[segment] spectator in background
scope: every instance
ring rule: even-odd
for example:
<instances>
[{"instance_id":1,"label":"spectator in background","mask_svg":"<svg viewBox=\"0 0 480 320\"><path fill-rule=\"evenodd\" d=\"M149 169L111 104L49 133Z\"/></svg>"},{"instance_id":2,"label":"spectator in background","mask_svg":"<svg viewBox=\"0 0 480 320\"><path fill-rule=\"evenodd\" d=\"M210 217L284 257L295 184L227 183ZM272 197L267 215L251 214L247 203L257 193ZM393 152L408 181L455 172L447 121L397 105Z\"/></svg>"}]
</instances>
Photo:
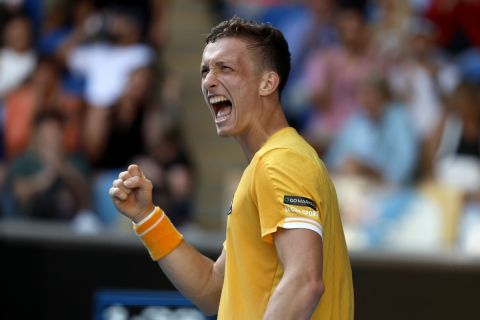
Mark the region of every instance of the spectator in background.
<instances>
[{"instance_id":1,"label":"spectator in background","mask_svg":"<svg viewBox=\"0 0 480 320\"><path fill-rule=\"evenodd\" d=\"M430 4L425 13L426 17L434 23L437 31L435 35L436 42L440 47L444 48L454 55L473 47L480 47L480 2L475 0L431 0Z\"/></svg>"},{"instance_id":2,"label":"spectator in background","mask_svg":"<svg viewBox=\"0 0 480 320\"><path fill-rule=\"evenodd\" d=\"M55 111L62 114L64 118L64 123L65 147L69 152L78 151L81 147L81 131L83 126L84 108L83 102L78 97L63 89L60 76L60 68L57 62L51 57L40 57L31 79L12 92L5 101L5 113L6 125L5 130L6 152L7 158L11 159L17 156L27 148L32 135L33 120L36 114L45 110L45 108Z\"/></svg>"},{"instance_id":3,"label":"spectator in background","mask_svg":"<svg viewBox=\"0 0 480 320\"><path fill-rule=\"evenodd\" d=\"M65 41L71 36L75 29L81 28L86 22L89 17L94 14L96 8L92 0L76 0L78 1L57 2L53 2L44 9L45 13L38 39L38 49L41 54L46 55L55 55L63 43Z\"/></svg>"},{"instance_id":4,"label":"spectator in background","mask_svg":"<svg viewBox=\"0 0 480 320\"><path fill-rule=\"evenodd\" d=\"M306 68L305 64L312 53L318 50L326 50L338 44L338 37L337 28L335 23L336 3L332 0L306 0L301 2L304 6L298 6L291 8L293 5L286 5L279 7L274 7L266 11L263 20L267 22L273 21L273 24L283 32L288 42L291 53L291 60L292 68L290 76L282 95L282 99L287 118L290 125L301 131L305 124L308 104L305 98L305 88L302 81L305 76Z\"/></svg>"},{"instance_id":5,"label":"spectator in background","mask_svg":"<svg viewBox=\"0 0 480 320\"><path fill-rule=\"evenodd\" d=\"M120 168L129 164L133 157L147 153L148 140L153 138L146 130L144 126L146 119L149 115L151 104L150 100L155 79L153 69L149 67L143 67L132 71L123 93L118 102L105 109L108 114L105 122L91 133L92 140L87 141L89 144L93 144L97 146L96 150L91 150L90 157L94 166L100 169L107 169Z\"/></svg>"},{"instance_id":6,"label":"spectator in background","mask_svg":"<svg viewBox=\"0 0 480 320\"><path fill-rule=\"evenodd\" d=\"M145 174L151 174L152 182L154 186L153 195L153 199L163 206L172 213L170 219L181 227L191 219L192 199L194 191L194 168L191 160L187 152L179 130L176 126L169 125L162 133L157 145L152 149L152 157L139 159L137 163L143 167Z\"/></svg>"},{"instance_id":7,"label":"spectator in background","mask_svg":"<svg viewBox=\"0 0 480 320\"><path fill-rule=\"evenodd\" d=\"M161 111L157 105L152 103L153 86L157 84L153 67L143 67L133 71L130 75L128 83L118 103L107 109L108 115L105 122L93 132L91 136L96 141L88 141L98 146L94 153L90 154L97 172L94 187L94 202L95 210L106 225L115 225L116 210L113 206L108 195L111 179L116 177L121 170L125 168L132 162L142 163L150 175L155 187L154 196L166 206L172 209L173 219L184 223L189 217L190 198L192 191L192 178L190 162L184 153L178 135L169 133L165 128L169 126L166 121L161 121Z\"/></svg>"},{"instance_id":8,"label":"spectator in background","mask_svg":"<svg viewBox=\"0 0 480 320\"><path fill-rule=\"evenodd\" d=\"M89 107L86 114L85 135L84 139L89 142L84 145L90 162L97 162L98 154L103 147L98 131L104 129L110 115L109 108L118 102L127 84L129 75L133 70L151 64L154 58L154 52L149 46L141 42L141 26L136 17L122 10L111 10L91 17L83 28L76 30L73 36L63 44L60 52L67 62L68 66L72 72L83 75L86 81L85 94L85 99ZM96 35L103 32L107 40L97 41L89 44L79 45L88 36ZM96 23L98 28L95 30Z\"/></svg>"},{"instance_id":9,"label":"spectator in background","mask_svg":"<svg viewBox=\"0 0 480 320\"><path fill-rule=\"evenodd\" d=\"M350 248L380 247L397 248L407 248L411 250L430 250L441 246L441 224L438 207L423 195L410 187L418 153L418 146L415 133L408 114L403 105L393 102L389 93L387 81L382 76L371 76L363 81L359 89L359 109L353 114L334 141L326 156L326 163L334 174L334 182L337 189L348 244Z\"/></svg>"},{"instance_id":10,"label":"spectator in background","mask_svg":"<svg viewBox=\"0 0 480 320\"><path fill-rule=\"evenodd\" d=\"M356 98L359 85L364 78L376 68L376 63L371 51L371 43L367 25L361 9L354 7L345 7L339 10L338 21L339 34L341 41L341 45L325 50L320 50L313 55L306 66L306 75L303 83L307 90L307 95L313 107L304 134L316 148L319 153L323 154L334 136L357 107Z\"/></svg>"},{"instance_id":11,"label":"spectator in background","mask_svg":"<svg viewBox=\"0 0 480 320\"><path fill-rule=\"evenodd\" d=\"M377 182L398 185L408 183L411 179L416 163L418 150L416 140L409 117L403 105L399 105L392 102L390 92L386 80L379 76L370 76L361 83L359 90L359 102L360 108L349 119L334 141L327 153L326 161L328 166L335 172L341 174L358 175Z\"/></svg>"},{"instance_id":12,"label":"spectator in background","mask_svg":"<svg viewBox=\"0 0 480 320\"><path fill-rule=\"evenodd\" d=\"M3 43L0 52L0 100L5 98L8 93L25 81L34 69L36 61L36 55L32 43L33 39L31 22L28 17L21 15L17 15L10 18L6 24L3 34Z\"/></svg>"},{"instance_id":13,"label":"spectator in background","mask_svg":"<svg viewBox=\"0 0 480 320\"><path fill-rule=\"evenodd\" d=\"M31 218L38 218L68 220L73 218L80 210L88 207L88 168L84 159L79 154L69 154L65 149L63 139L63 117L59 113L52 111L38 113L33 124L33 133L30 148L13 161L7 174L7 184L11 192L13 208L9 208L10 214Z\"/></svg>"},{"instance_id":14,"label":"spectator in background","mask_svg":"<svg viewBox=\"0 0 480 320\"><path fill-rule=\"evenodd\" d=\"M454 216L453 221L459 221L459 245L462 250L473 253L480 254L480 85L462 81L453 94L451 100L451 109L445 111L428 141L426 146L427 162L425 166L425 176L433 178L435 182L443 191L434 193L435 200L441 203L445 198L442 193L449 192L448 198L458 202L457 207L458 212L446 213ZM451 203L442 207L452 207Z\"/></svg>"},{"instance_id":15,"label":"spectator in background","mask_svg":"<svg viewBox=\"0 0 480 320\"><path fill-rule=\"evenodd\" d=\"M5 115L5 100L9 94L28 79L35 65L36 59L36 54L33 49L32 42L33 42L32 23L28 17L20 14L20 6L9 4L0 4L0 32L1 36L0 49L0 191L3 192L7 160L5 141L5 128L6 124Z\"/></svg>"},{"instance_id":16,"label":"spectator in background","mask_svg":"<svg viewBox=\"0 0 480 320\"><path fill-rule=\"evenodd\" d=\"M85 98L88 104L95 108L106 108L116 103L127 83L129 73L136 68L150 64L154 58L152 49L147 45L141 42L141 33L140 22L132 15L126 11L112 9L92 16L86 21L86 25L82 26L63 44L60 50L60 56L66 60L69 69L73 72L84 76L86 81ZM100 36L104 38L88 44L82 44L88 37Z\"/></svg>"},{"instance_id":17,"label":"spectator in background","mask_svg":"<svg viewBox=\"0 0 480 320\"><path fill-rule=\"evenodd\" d=\"M401 62L395 67L390 69L389 76L393 91L398 98L405 103L413 121L415 130L420 140L424 141L426 137L430 135L435 124L438 120L444 106L444 97L448 95L455 87L458 82L459 76L457 68L446 59L435 45L433 38L434 31L433 26L426 20L419 18L411 22L408 45L409 49Z\"/></svg>"},{"instance_id":18,"label":"spectator in background","mask_svg":"<svg viewBox=\"0 0 480 320\"><path fill-rule=\"evenodd\" d=\"M372 3L376 5L373 15L373 18L371 23L373 36L373 47L385 69L393 66L400 61L407 51L406 45L410 28L412 12L408 1L386 0L376 0Z\"/></svg>"}]
</instances>

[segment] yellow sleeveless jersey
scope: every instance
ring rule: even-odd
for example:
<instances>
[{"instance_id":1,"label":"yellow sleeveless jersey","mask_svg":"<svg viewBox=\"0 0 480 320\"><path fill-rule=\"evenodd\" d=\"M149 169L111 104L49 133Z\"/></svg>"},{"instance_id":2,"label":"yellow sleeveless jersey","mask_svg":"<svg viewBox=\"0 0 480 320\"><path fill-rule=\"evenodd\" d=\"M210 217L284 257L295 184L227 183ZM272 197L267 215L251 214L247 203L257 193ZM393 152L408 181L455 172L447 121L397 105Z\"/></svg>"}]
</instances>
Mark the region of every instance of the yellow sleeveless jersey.
<instances>
[{"instance_id":1,"label":"yellow sleeveless jersey","mask_svg":"<svg viewBox=\"0 0 480 320\"><path fill-rule=\"evenodd\" d=\"M332 320L353 320L353 289L350 264L345 241L334 187L323 164L312 147L292 128L284 128L274 134L256 154L244 172L233 199L228 218L226 239L225 243L226 255L225 279L219 309L218 319L232 319L251 320L262 319L270 298L283 275L283 268L277 256L272 234L279 228L300 228L309 229L321 235L323 243L323 277L325 291L311 319Z\"/></svg>"}]
</instances>

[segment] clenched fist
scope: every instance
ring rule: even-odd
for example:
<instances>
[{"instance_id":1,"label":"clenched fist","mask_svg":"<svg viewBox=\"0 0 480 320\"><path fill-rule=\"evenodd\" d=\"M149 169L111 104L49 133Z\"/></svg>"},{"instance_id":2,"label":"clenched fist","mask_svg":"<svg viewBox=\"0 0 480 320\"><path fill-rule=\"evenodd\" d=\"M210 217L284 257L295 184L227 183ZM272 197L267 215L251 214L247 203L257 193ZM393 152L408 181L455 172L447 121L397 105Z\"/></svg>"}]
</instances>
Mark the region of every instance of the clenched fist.
<instances>
[{"instance_id":1,"label":"clenched fist","mask_svg":"<svg viewBox=\"0 0 480 320\"><path fill-rule=\"evenodd\" d=\"M145 217L154 210L154 205L152 202L152 190L153 186L151 181L145 177L143 173L137 165L133 164L128 167L127 171L120 172L118 179L113 181L112 186L109 190L109 194L116 208L124 215L136 223L140 222Z\"/></svg>"}]
</instances>

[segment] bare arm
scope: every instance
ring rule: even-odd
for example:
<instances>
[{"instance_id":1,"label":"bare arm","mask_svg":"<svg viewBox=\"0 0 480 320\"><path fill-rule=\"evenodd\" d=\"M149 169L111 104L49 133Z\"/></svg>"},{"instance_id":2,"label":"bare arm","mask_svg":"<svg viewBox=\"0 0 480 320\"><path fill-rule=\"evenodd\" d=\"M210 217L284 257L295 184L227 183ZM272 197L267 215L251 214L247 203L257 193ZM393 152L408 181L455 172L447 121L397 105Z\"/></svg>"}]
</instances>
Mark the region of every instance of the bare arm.
<instances>
[{"instance_id":1,"label":"bare arm","mask_svg":"<svg viewBox=\"0 0 480 320\"><path fill-rule=\"evenodd\" d=\"M54 183L56 176L51 168L45 168L39 172L34 175L26 177L16 177L13 182L13 193L16 198L22 203L30 201L32 197L44 191L50 187Z\"/></svg>"},{"instance_id":2,"label":"bare arm","mask_svg":"<svg viewBox=\"0 0 480 320\"><path fill-rule=\"evenodd\" d=\"M68 57L72 51L84 41L86 37L85 31L81 28L76 28L73 32L69 38L60 45L56 53L56 57L64 64L67 64L68 58Z\"/></svg>"},{"instance_id":3,"label":"bare arm","mask_svg":"<svg viewBox=\"0 0 480 320\"><path fill-rule=\"evenodd\" d=\"M225 263L225 253L223 252L215 262L203 255L185 241L182 241L178 247L157 262L161 269L180 292L194 302L201 310L207 314L215 314L218 309L223 282ZM133 221L137 223L147 216L151 212L154 207L152 200L152 184L150 180L145 177L137 165L130 165L127 171L120 173L119 179L115 180L109 193L118 210Z\"/></svg>"},{"instance_id":4,"label":"bare arm","mask_svg":"<svg viewBox=\"0 0 480 320\"><path fill-rule=\"evenodd\" d=\"M85 145L85 149L87 156L91 162L97 161L103 153L106 146L107 140L107 136L110 130L110 127L108 119L110 112L110 108L104 108L94 107L90 106L87 111L85 125L84 137L85 141L89 141Z\"/></svg>"},{"instance_id":5,"label":"bare arm","mask_svg":"<svg viewBox=\"0 0 480 320\"><path fill-rule=\"evenodd\" d=\"M224 250L216 262L215 262L201 254L187 243L184 240L176 249L164 258L159 260L158 264L165 274L179 291L193 302L207 315L212 315L217 313L223 284L225 263L225 254Z\"/></svg>"},{"instance_id":6,"label":"bare arm","mask_svg":"<svg viewBox=\"0 0 480 320\"><path fill-rule=\"evenodd\" d=\"M68 161L61 161L56 169L58 175L63 181L72 191L79 204L82 208L88 206L89 202L88 192L89 188L87 177L72 164Z\"/></svg>"},{"instance_id":7,"label":"bare arm","mask_svg":"<svg viewBox=\"0 0 480 320\"><path fill-rule=\"evenodd\" d=\"M274 240L278 256L284 268L284 274L273 294L268 304L264 319L310 319L310 318L319 302L324 290L323 280L322 276L323 270L323 259L322 240L320 236L311 230L301 229L281 229L274 234Z\"/></svg>"},{"instance_id":8,"label":"bare arm","mask_svg":"<svg viewBox=\"0 0 480 320\"><path fill-rule=\"evenodd\" d=\"M443 131L445 128L447 120L447 115L448 114L444 113L434 128L431 134L427 137L422 149L421 158L421 164L422 174L424 178L429 178L433 177L434 164L436 152L437 152L442 138Z\"/></svg>"}]
</instances>

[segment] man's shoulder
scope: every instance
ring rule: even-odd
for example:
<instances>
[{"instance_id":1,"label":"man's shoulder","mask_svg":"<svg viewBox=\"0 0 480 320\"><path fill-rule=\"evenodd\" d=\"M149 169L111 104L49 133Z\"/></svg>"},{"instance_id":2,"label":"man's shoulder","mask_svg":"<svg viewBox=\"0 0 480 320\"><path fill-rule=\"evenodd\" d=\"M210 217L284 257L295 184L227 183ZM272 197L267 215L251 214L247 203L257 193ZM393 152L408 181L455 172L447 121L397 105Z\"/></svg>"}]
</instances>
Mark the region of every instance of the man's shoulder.
<instances>
[{"instance_id":1,"label":"man's shoulder","mask_svg":"<svg viewBox=\"0 0 480 320\"><path fill-rule=\"evenodd\" d=\"M261 157L268 153L270 153L274 150L281 153L283 149L284 150L288 149L293 150L297 149L308 148L309 146L308 144L301 135L299 135L295 129L290 127L286 127L278 131L270 137L264 145L260 149L256 154L256 155Z\"/></svg>"},{"instance_id":2,"label":"man's shoulder","mask_svg":"<svg viewBox=\"0 0 480 320\"><path fill-rule=\"evenodd\" d=\"M300 135L293 129L287 129L280 135L270 141L259 151L258 155L260 159L278 160L282 161L294 158L307 158L318 159L318 155L310 144Z\"/></svg>"},{"instance_id":3,"label":"man's shoulder","mask_svg":"<svg viewBox=\"0 0 480 320\"><path fill-rule=\"evenodd\" d=\"M259 164L271 173L280 171L285 174L291 177L296 176L296 177L301 176L304 178L315 177L326 174L326 170L323 163L319 158L315 151L307 142L303 140L304 143L280 145L266 150L258 157L257 164Z\"/></svg>"}]
</instances>

